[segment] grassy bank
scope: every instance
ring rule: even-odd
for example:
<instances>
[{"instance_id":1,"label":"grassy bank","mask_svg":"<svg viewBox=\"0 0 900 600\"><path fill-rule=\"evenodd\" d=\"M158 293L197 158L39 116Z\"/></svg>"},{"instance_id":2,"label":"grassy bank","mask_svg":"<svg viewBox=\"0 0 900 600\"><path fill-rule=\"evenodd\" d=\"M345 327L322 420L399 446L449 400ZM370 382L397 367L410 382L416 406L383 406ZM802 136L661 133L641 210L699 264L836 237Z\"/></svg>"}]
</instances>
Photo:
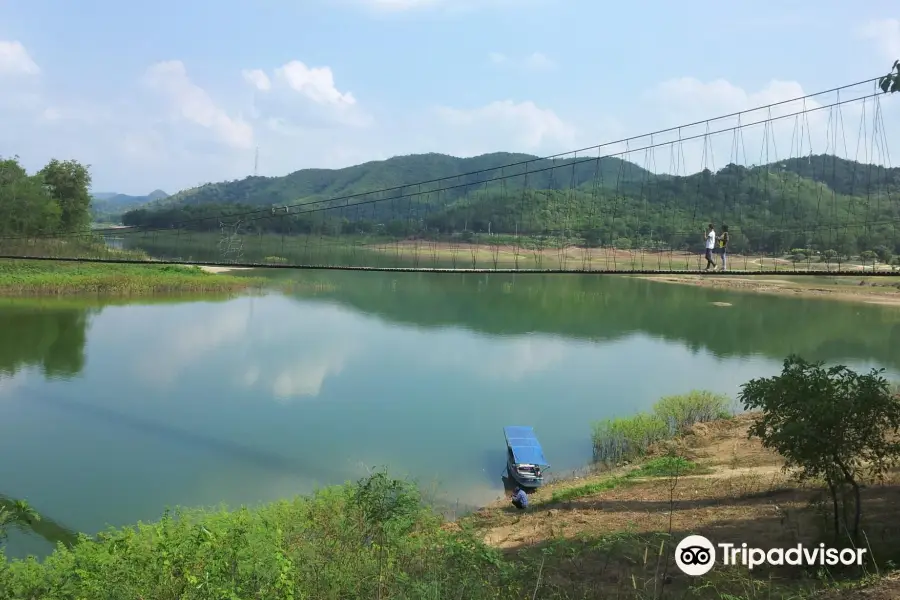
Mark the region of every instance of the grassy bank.
<instances>
[{"instance_id":1,"label":"grassy bank","mask_svg":"<svg viewBox=\"0 0 900 600\"><path fill-rule=\"evenodd\" d=\"M521 514L503 502L448 524L429 505L414 485L390 479L381 472L361 481L253 509L176 511L158 521L111 531L68 548L60 546L48 559L0 561L0 597L14 599L133 598L215 600L222 598L309 599L512 599L679 598L733 600L782 599L893 598L900 589L884 575L900 539L886 528L900 516L900 496L890 483L866 488L867 502L881 502L882 509L866 523L877 564L870 562L862 573L794 568L716 568L706 576L691 579L678 571L671 554L674 543L689 533L700 533L714 540L740 540L763 548L817 542L821 533L816 489L798 486L779 474L777 458L760 450L745 435L753 414L702 424L670 441L682 447L682 456L658 455L616 472L554 483L533 495L529 510ZM876 594L854 588L875 584ZM734 467L735 456L744 467Z\"/></svg>"},{"instance_id":2,"label":"grassy bank","mask_svg":"<svg viewBox=\"0 0 900 600\"><path fill-rule=\"evenodd\" d=\"M197 267L143 264L104 264L34 261L0 260L0 295L8 296L55 295L81 295L128 296L167 293L220 293L242 291L264 285L264 279L208 273Z\"/></svg>"}]
</instances>

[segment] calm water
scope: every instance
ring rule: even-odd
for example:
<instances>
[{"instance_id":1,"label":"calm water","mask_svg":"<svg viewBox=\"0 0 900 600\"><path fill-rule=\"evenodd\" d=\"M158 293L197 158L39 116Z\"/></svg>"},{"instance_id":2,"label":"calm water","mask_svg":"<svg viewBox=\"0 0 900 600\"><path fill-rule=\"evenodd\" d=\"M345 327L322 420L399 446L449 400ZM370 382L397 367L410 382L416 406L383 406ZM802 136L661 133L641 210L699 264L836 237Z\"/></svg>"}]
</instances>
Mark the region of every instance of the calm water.
<instances>
[{"instance_id":1,"label":"calm water","mask_svg":"<svg viewBox=\"0 0 900 600\"><path fill-rule=\"evenodd\" d=\"M555 473L578 468L590 459L590 421L647 409L659 396L703 388L733 394L749 378L777 373L786 354L900 372L900 309L739 294L613 277L322 273L282 274L318 284L308 292L218 301L158 301L113 305L21 300L0 302L0 454L0 501L24 497L46 517L37 534L10 536L9 554L46 553L50 540L75 530L93 533L104 527L157 518L166 506L257 503L364 476L368 468L386 465L392 474L412 476L433 487L438 498L460 509L490 501L503 492L499 478L504 466L503 425L534 424Z\"/></svg>"}]
</instances>

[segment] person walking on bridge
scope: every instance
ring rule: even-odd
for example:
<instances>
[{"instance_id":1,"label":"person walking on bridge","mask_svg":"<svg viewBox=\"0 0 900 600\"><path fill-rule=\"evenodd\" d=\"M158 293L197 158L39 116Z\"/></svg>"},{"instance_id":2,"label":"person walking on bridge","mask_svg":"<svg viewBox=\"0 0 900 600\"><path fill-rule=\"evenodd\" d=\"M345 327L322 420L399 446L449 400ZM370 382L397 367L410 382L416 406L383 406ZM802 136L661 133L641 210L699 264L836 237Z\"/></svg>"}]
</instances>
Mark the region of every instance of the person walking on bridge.
<instances>
[{"instance_id":1,"label":"person walking on bridge","mask_svg":"<svg viewBox=\"0 0 900 600\"><path fill-rule=\"evenodd\" d=\"M716 245L717 237L714 229L714 225L710 223L706 232L705 247L705 257L707 262L705 270L708 271L712 267L714 271L716 268L716 263L713 257L713 253Z\"/></svg>"},{"instance_id":2,"label":"person walking on bridge","mask_svg":"<svg viewBox=\"0 0 900 600\"><path fill-rule=\"evenodd\" d=\"M723 224L722 227L722 232L718 239L718 248L721 255L721 265L722 271L726 271L727 250L729 239L728 226Z\"/></svg>"}]
</instances>

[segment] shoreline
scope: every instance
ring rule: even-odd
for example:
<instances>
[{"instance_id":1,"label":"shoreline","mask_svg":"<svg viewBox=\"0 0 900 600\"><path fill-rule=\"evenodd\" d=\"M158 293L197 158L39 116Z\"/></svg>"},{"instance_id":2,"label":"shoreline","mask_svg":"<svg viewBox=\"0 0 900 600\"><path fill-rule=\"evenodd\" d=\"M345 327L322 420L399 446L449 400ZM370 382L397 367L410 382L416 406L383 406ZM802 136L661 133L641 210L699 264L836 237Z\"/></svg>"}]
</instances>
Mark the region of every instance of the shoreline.
<instances>
[{"instance_id":1,"label":"shoreline","mask_svg":"<svg viewBox=\"0 0 900 600\"><path fill-rule=\"evenodd\" d=\"M100 264L48 261L34 262L3 259L0 263L0 297L148 297L167 294L222 293L246 292L260 287L266 283L266 279L232 276L224 272L216 273L193 266L160 265L150 262L139 264Z\"/></svg>"},{"instance_id":2,"label":"shoreline","mask_svg":"<svg viewBox=\"0 0 900 600\"><path fill-rule=\"evenodd\" d=\"M633 275L638 279L662 283L693 286L710 289L716 289L733 292L753 293L805 298L818 298L895 307L900 307L900 277L897 281L887 280L879 277L853 276L827 276L817 277L811 281L798 281L788 279L789 275L784 279L764 278L740 275L731 277L719 274L709 277L702 274L692 275L661 275Z\"/></svg>"}]
</instances>

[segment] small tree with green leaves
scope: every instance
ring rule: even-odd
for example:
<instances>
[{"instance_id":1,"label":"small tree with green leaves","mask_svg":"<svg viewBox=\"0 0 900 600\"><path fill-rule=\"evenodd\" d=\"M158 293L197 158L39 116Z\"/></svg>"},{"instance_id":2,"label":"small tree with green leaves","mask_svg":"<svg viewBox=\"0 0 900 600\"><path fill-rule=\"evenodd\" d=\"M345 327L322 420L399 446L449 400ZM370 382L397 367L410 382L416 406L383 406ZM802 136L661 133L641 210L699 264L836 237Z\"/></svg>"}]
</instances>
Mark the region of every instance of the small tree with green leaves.
<instances>
[{"instance_id":1,"label":"small tree with green leaves","mask_svg":"<svg viewBox=\"0 0 900 600\"><path fill-rule=\"evenodd\" d=\"M830 269L830 264L837 262L838 258L838 252L832 249L828 249L830 250L825 250L822 254L822 260L826 265L826 269Z\"/></svg>"},{"instance_id":2,"label":"small tree with green leaves","mask_svg":"<svg viewBox=\"0 0 900 600\"><path fill-rule=\"evenodd\" d=\"M860 258L863 262L863 266L865 266L869 263L873 264L872 265L873 269L875 268L875 262L878 256L872 251L865 251L860 254Z\"/></svg>"},{"instance_id":3,"label":"small tree with green leaves","mask_svg":"<svg viewBox=\"0 0 900 600\"><path fill-rule=\"evenodd\" d=\"M0 506L0 542L4 542L11 527L21 527L29 525L41 520L39 514L24 500L16 500L4 505Z\"/></svg>"},{"instance_id":4,"label":"small tree with green leaves","mask_svg":"<svg viewBox=\"0 0 900 600\"><path fill-rule=\"evenodd\" d=\"M776 377L755 379L745 384L739 397L746 410L762 410L762 415L750 428L749 436L759 438L764 446L777 452L785 459L785 469L797 469L800 479L824 479L830 493L834 512L834 530L836 541L841 531L841 519L854 542L858 541L859 525L861 517L860 484L865 478L880 479L900 456L900 444L892 440L892 435L900 429L900 400L892 392L890 384L877 369L862 375L844 366L823 367L821 363L809 363L796 355L785 359L782 373ZM852 492L854 511L852 525L847 522L847 492Z\"/></svg>"},{"instance_id":5,"label":"small tree with green leaves","mask_svg":"<svg viewBox=\"0 0 900 600\"><path fill-rule=\"evenodd\" d=\"M894 93L900 91L900 60L895 61L889 74L879 79L879 88L885 93Z\"/></svg>"}]
</instances>

